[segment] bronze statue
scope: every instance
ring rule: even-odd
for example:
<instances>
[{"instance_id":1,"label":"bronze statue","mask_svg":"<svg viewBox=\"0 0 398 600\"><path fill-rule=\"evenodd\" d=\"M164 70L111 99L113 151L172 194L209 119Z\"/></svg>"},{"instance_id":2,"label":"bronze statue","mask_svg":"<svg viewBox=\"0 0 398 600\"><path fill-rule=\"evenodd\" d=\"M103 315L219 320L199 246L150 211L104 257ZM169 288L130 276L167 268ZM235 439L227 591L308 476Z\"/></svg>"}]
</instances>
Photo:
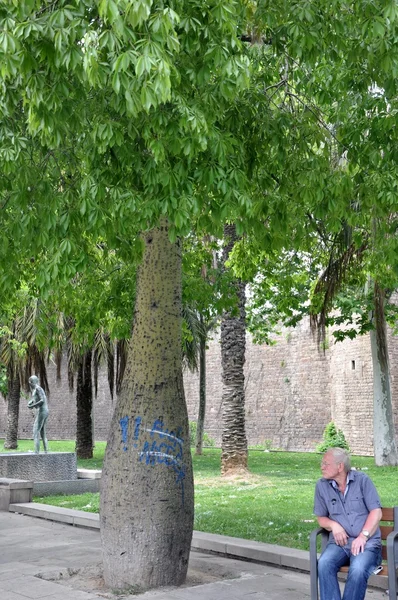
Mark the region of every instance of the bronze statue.
<instances>
[{"instance_id":1,"label":"bronze statue","mask_svg":"<svg viewBox=\"0 0 398 600\"><path fill-rule=\"evenodd\" d=\"M48 453L48 444L46 436L46 424L48 416L48 407L46 395L43 389L38 384L38 376L31 376L29 379L29 384L31 391L31 398L28 403L28 407L31 409L36 409L36 413L33 431L35 453L40 453L40 438L42 439L45 453Z\"/></svg>"}]
</instances>

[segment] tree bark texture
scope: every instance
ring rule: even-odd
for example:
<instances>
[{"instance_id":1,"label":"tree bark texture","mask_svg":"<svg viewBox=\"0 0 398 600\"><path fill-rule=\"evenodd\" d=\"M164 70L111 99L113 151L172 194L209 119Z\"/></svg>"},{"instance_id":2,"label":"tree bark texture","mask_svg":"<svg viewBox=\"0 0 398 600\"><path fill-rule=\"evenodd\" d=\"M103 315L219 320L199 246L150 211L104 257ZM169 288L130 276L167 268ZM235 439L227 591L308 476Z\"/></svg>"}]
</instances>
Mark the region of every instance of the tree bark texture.
<instances>
[{"instance_id":1,"label":"tree bark texture","mask_svg":"<svg viewBox=\"0 0 398 600\"><path fill-rule=\"evenodd\" d=\"M6 438L5 436L4 448L9 449L17 449L18 445L18 432L19 412L21 389L19 376L18 373L9 376L8 383L8 388L7 423Z\"/></svg>"},{"instance_id":2,"label":"tree bark texture","mask_svg":"<svg viewBox=\"0 0 398 600\"><path fill-rule=\"evenodd\" d=\"M197 426L196 437L196 442L195 453L201 456L203 445L204 425L206 409L206 336L201 335L199 344L199 406ZM201 314L201 323L203 327L203 318Z\"/></svg>"},{"instance_id":3,"label":"tree bark texture","mask_svg":"<svg viewBox=\"0 0 398 600\"><path fill-rule=\"evenodd\" d=\"M181 344L181 250L179 244L171 244L168 237L167 223L162 222L159 227L143 235L145 253L138 274L136 302L132 335L121 392L117 400L109 435L102 476L100 517L105 581L112 588L140 590L167 585L181 585L186 578L193 527L193 481L188 419L183 386Z\"/></svg>"},{"instance_id":4,"label":"tree bark texture","mask_svg":"<svg viewBox=\"0 0 398 600\"><path fill-rule=\"evenodd\" d=\"M380 466L394 466L398 464L398 457L395 436L390 379L390 368L388 354L387 331L384 306L384 292L375 281L374 286L374 310L373 321L375 329L370 332L371 347L373 368L374 410L374 449L375 465Z\"/></svg>"},{"instance_id":5,"label":"tree bark texture","mask_svg":"<svg viewBox=\"0 0 398 600\"><path fill-rule=\"evenodd\" d=\"M245 404L244 371L246 338L245 305L245 283L239 280L235 280L234 285L238 308L237 315L230 311L224 315L221 325L221 352L223 391L222 396L223 420L221 471L223 475L236 473L247 470L248 451L245 429ZM234 245L237 240L235 225L227 225L224 230L226 245L224 249L224 265Z\"/></svg>"},{"instance_id":6,"label":"tree bark texture","mask_svg":"<svg viewBox=\"0 0 398 600\"><path fill-rule=\"evenodd\" d=\"M80 362L78 370L76 388L77 419L76 424L76 451L77 457L87 459L93 457L93 434L92 419L93 397L92 374L92 354L91 350L84 354Z\"/></svg>"}]
</instances>

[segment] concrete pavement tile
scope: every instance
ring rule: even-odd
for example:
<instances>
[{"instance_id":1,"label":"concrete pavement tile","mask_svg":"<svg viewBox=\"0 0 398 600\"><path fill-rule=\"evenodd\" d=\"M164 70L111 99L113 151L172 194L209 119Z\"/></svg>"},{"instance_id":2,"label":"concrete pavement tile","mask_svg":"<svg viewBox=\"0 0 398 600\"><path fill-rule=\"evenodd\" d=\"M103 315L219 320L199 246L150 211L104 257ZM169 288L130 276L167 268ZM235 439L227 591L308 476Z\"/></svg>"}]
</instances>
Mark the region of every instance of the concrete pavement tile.
<instances>
[{"instance_id":1,"label":"concrete pavement tile","mask_svg":"<svg viewBox=\"0 0 398 600\"><path fill-rule=\"evenodd\" d=\"M60 586L57 584L40 579L30 575L2 582L2 588L4 592L10 591L30 600L38 600L44 598L46 598L59 592Z\"/></svg>"},{"instance_id":2,"label":"concrete pavement tile","mask_svg":"<svg viewBox=\"0 0 398 600\"><path fill-rule=\"evenodd\" d=\"M25 563L19 562L11 562L0 565L0 581L9 579L14 578L14 579L19 578L23 575L35 575L38 569L33 565L29 565Z\"/></svg>"},{"instance_id":3,"label":"concrete pavement tile","mask_svg":"<svg viewBox=\"0 0 398 600\"><path fill-rule=\"evenodd\" d=\"M101 597L95 594L83 592L60 586L60 590L57 594L46 597L45 596L45 600L99 600Z\"/></svg>"},{"instance_id":4,"label":"concrete pavement tile","mask_svg":"<svg viewBox=\"0 0 398 600\"><path fill-rule=\"evenodd\" d=\"M187 588L158 596L149 597L145 596L135 596L134 600L240 600L240 596L236 595L233 589L229 590L227 595L220 594L220 590L213 589L209 590L208 589L204 590L202 586L197 586L197 588ZM130 600L129 597L124 600ZM134 599L131 595L131 600Z\"/></svg>"},{"instance_id":5,"label":"concrete pavement tile","mask_svg":"<svg viewBox=\"0 0 398 600\"><path fill-rule=\"evenodd\" d=\"M238 591L235 586L238 580L229 580L210 584L200 585L193 587L181 588L177 590L173 590L167 597L173 600L238 600L239 596ZM141 600L145 600L144 595Z\"/></svg>"},{"instance_id":6,"label":"concrete pavement tile","mask_svg":"<svg viewBox=\"0 0 398 600\"><path fill-rule=\"evenodd\" d=\"M26 600L26 596L23 596L9 590L2 590L1 592L1 596L2 600Z\"/></svg>"}]
</instances>

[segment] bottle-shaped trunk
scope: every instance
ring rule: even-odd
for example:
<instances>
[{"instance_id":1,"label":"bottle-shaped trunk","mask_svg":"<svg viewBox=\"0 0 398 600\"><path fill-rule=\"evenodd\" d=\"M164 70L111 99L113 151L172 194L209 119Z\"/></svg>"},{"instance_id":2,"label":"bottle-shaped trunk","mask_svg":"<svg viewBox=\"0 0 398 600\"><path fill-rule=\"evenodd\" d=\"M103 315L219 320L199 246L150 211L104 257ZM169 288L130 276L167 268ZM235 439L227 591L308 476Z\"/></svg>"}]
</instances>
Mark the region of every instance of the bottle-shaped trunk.
<instances>
[{"instance_id":1,"label":"bottle-shaped trunk","mask_svg":"<svg viewBox=\"0 0 398 600\"><path fill-rule=\"evenodd\" d=\"M76 434L76 453L78 458L88 459L93 457L93 437L92 416L93 400L92 377L92 353L88 350L81 358L78 370L76 386L76 399L77 411Z\"/></svg>"},{"instance_id":2,"label":"bottle-shaped trunk","mask_svg":"<svg viewBox=\"0 0 398 600\"><path fill-rule=\"evenodd\" d=\"M111 588L140 590L161 586L182 584L186 577L193 526L193 482L187 411L183 388L181 346L181 255L179 244L169 243L167 225L163 223L159 227L147 233L143 238L145 245L144 257L138 273L136 302L133 329L122 388L116 404L109 435L102 478L100 518L105 580Z\"/></svg>"}]
</instances>

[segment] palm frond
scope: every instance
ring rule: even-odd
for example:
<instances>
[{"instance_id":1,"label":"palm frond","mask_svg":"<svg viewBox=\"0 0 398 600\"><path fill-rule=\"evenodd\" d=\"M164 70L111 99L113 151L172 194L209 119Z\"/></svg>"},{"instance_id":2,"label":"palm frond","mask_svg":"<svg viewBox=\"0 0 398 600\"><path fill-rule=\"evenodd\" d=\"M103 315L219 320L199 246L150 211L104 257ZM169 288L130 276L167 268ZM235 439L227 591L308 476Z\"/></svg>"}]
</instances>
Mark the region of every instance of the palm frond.
<instances>
[{"instance_id":1,"label":"palm frond","mask_svg":"<svg viewBox=\"0 0 398 600\"><path fill-rule=\"evenodd\" d=\"M196 310L189 306L184 305L182 310L183 324L182 350L184 366L193 372L198 370L200 346L200 340L207 337L207 328L201 315Z\"/></svg>"},{"instance_id":2,"label":"palm frond","mask_svg":"<svg viewBox=\"0 0 398 600\"><path fill-rule=\"evenodd\" d=\"M318 331L318 342L325 339L327 317L333 306L333 302L341 288L349 272L352 268L360 263L368 246L368 240L367 237L360 247L356 247L352 242L346 247L333 245L329 257L328 265L319 277L315 287L313 296L315 300L310 310L310 318L311 326Z\"/></svg>"}]
</instances>

